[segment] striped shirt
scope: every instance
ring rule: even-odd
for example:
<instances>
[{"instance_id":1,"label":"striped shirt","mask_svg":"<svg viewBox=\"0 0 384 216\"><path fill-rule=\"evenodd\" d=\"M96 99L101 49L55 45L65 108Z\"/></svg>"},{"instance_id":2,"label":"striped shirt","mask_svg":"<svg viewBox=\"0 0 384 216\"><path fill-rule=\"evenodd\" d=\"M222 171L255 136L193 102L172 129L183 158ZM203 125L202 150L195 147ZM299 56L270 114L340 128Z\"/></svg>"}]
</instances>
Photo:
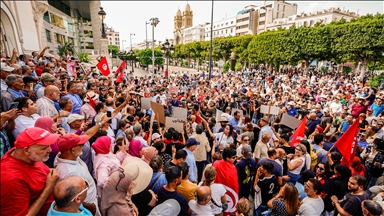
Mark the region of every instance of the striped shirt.
<instances>
[{"instance_id":1,"label":"striped shirt","mask_svg":"<svg viewBox=\"0 0 384 216\"><path fill-rule=\"evenodd\" d=\"M44 96L44 97L38 99L36 103L37 109L37 113L41 116L47 116L52 117L58 114L58 112L56 108L55 107L54 102L50 99Z\"/></svg>"}]
</instances>

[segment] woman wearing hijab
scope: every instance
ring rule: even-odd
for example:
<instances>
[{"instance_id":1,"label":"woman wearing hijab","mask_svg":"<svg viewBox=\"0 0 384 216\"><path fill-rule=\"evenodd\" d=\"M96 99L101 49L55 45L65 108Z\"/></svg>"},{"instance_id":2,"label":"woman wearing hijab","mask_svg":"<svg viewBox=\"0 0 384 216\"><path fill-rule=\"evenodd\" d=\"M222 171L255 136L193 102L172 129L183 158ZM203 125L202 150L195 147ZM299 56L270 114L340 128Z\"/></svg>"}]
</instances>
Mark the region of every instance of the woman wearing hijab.
<instances>
[{"instance_id":1,"label":"woman wearing hijab","mask_svg":"<svg viewBox=\"0 0 384 216\"><path fill-rule=\"evenodd\" d=\"M97 140L93 143L92 147L96 153L94 159L94 169L97 182L98 197L101 198L104 185L107 181L110 175L114 172L118 170L121 165L121 163L119 159L111 152L111 138L107 136L103 136L96 139Z\"/></svg>"},{"instance_id":2,"label":"woman wearing hijab","mask_svg":"<svg viewBox=\"0 0 384 216\"><path fill-rule=\"evenodd\" d=\"M140 141L138 140L134 140L134 133L132 129L130 128L129 128L125 130L126 138L128 139L129 143L129 147L128 152L130 156L141 158L142 156L142 145Z\"/></svg>"},{"instance_id":3,"label":"woman wearing hijab","mask_svg":"<svg viewBox=\"0 0 384 216\"><path fill-rule=\"evenodd\" d=\"M143 149L143 155L142 160L148 164L149 164L150 160L156 155L158 154L158 150L155 147L151 146L149 147L147 147Z\"/></svg>"},{"instance_id":4,"label":"woman wearing hijab","mask_svg":"<svg viewBox=\"0 0 384 216\"><path fill-rule=\"evenodd\" d=\"M50 132L51 133L58 133L62 135L65 135L65 130L62 128L57 128L57 123L51 118L47 116L45 116L38 119L37 119L34 126L37 127L44 129ZM49 159L45 162L44 162L48 167L53 168L54 168L54 160L56 156L59 152L59 151L56 141L51 147L52 151L49 154Z\"/></svg>"},{"instance_id":5,"label":"woman wearing hijab","mask_svg":"<svg viewBox=\"0 0 384 216\"><path fill-rule=\"evenodd\" d=\"M104 195L101 199L101 203L100 206L101 214L105 216L110 215L121 215L138 216L138 212L137 209L131 200L132 192L132 188L134 187L134 183L131 176L127 170L126 172L123 168L119 167L118 170L112 173L105 184L103 190Z\"/></svg>"}]
</instances>

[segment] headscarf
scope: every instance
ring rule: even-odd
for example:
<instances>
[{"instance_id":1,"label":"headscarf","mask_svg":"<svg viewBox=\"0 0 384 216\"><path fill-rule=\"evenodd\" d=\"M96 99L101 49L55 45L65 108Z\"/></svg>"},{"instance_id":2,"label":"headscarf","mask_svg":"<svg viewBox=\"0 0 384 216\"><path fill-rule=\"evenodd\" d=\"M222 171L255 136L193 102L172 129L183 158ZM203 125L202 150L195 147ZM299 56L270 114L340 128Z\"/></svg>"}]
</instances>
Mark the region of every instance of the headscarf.
<instances>
[{"instance_id":1,"label":"headscarf","mask_svg":"<svg viewBox=\"0 0 384 216\"><path fill-rule=\"evenodd\" d=\"M143 158L142 156L143 161L147 163L148 165L150 161L155 155L157 155L158 152L156 148L152 146L148 147L147 147L143 149Z\"/></svg>"},{"instance_id":2,"label":"headscarf","mask_svg":"<svg viewBox=\"0 0 384 216\"><path fill-rule=\"evenodd\" d=\"M51 117L45 116L37 119L34 126L37 127L44 129L50 132L51 133L55 133L55 131L53 131L52 126L54 124L54 120ZM55 143L51 145L52 152L50 153L54 154L58 154L59 152L58 146L56 141Z\"/></svg>"},{"instance_id":3,"label":"headscarf","mask_svg":"<svg viewBox=\"0 0 384 216\"><path fill-rule=\"evenodd\" d=\"M132 156L136 157L141 158L140 152L142 149L142 145L140 141L136 140L130 140L129 143L129 149L128 153Z\"/></svg>"},{"instance_id":4,"label":"headscarf","mask_svg":"<svg viewBox=\"0 0 384 216\"><path fill-rule=\"evenodd\" d=\"M95 142L92 144L92 148L95 150L96 154L96 155L101 154L108 154L110 151L111 142L111 138L107 136L102 136L98 138L97 138Z\"/></svg>"},{"instance_id":5,"label":"headscarf","mask_svg":"<svg viewBox=\"0 0 384 216\"><path fill-rule=\"evenodd\" d=\"M110 175L103 189L103 195L101 199L100 209L102 215L134 215L134 209L133 204L130 198L131 195L128 196L128 189L132 181L130 174L124 170L124 177L120 179L120 171L116 171ZM116 191L116 186L119 181L119 183Z\"/></svg>"},{"instance_id":6,"label":"headscarf","mask_svg":"<svg viewBox=\"0 0 384 216\"><path fill-rule=\"evenodd\" d=\"M41 117L37 119L34 126L37 127L44 129L52 133L54 133L56 132L52 130L52 125L54 124L54 120L50 117L46 116L42 117Z\"/></svg>"}]
</instances>

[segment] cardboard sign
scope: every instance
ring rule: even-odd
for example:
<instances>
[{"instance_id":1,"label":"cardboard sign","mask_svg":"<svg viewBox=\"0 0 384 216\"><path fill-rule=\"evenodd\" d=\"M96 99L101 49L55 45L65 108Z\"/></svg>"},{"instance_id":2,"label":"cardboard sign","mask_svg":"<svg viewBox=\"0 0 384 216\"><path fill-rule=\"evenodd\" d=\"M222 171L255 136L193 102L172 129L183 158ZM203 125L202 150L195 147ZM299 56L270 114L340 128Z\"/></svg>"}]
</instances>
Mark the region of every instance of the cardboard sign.
<instances>
[{"instance_id":1,"label":"cardboard sign","mask_svg":"<svg viewBox=\"0 0 384 216\"><path fill-rule=\"evenodd\" d=\"M237 111L239 111L241 117L243 117L243 110L234 108L232 108L232 112L231 115L234 116L234 113Z\"/></svg>"},{"instance_id":2,"label":"cardboard sign","mask_svg":"<svg viewBox=\"0 0 384 216\"><path fill-rule=\"evenodd\" d=\"M172 117L177 118L179 118L185 120L187 119L187 111L188 113L187 109L178 107L172 107Z\"/></svg>"},{"instance_id":3,"label":"cardboard sign","mask_svg":"<svg viewBox=\"0 0 384 216\"><path fill-rule=\"evenodd\" d=\"M296 118L293 117L285 113L283 115L280 123L292 129L296 129L299 125L301 121Z\"/></svg>"},{"instance_id":4,"label":"cardboard sign","mask_svg":"<svg viewBox=\"0 0 384 216\"><path fill-rule=\"evenodd\" d=\"M182 133L183 131L183 125L185 124L183 124L185 120L183 119L171 117L166 117L166 122L165 124L167 129L171 128L171 127L178 131L178 132Z\"/></svg>"},{"instance_id":5,"label":"cardboard sign","mask_svg":"<svg viewBox=\"0 0 384 216\"><path fill-rule=\"evenodd\" d=\"M217 109L216 112L216 123L215 127L216 129L216 133L218 132L221 127L221 125L219 121L219 120L221 116L224 112L221 111Z\"/></svg>"},{"instance_id":6,"label":"cardboard sign","mask_svg":"<svg viewBox=\"0 0 384 216\"><path fill-rule=\"evenodd\" d=\"M151 106L150 102L152 101L152 97L148 98L141 97L141 105L142 109L144 109L148 110L152 107Z\"/></svg>"},{"instance_id":7,"label":"cardboard sign","mask_svg":"<svg viewBox=\"0 0 384 216\"><path fill-rule=\"evenodd\" d=\"M165 120L164 107L163 105L156 103L152 101L150 101L152 111L154 112L152 113L155 113L157 117L155 118L159 118L160 123L161 123L165 124Z\"/></svg>"},{"instance_id":8,"label":"cardboard sign","mask_svg":"<svg viewBox=\"0 0 384 216\"><path fill-rule=\"evenodd\" d=\"M280 108L275 106L271 106L261 105L260 110L261 113L269 114L268 113L272 115L276 115L279 114L280 110Z\"/></svg>"},{"instance_id":9,"label":"cardboard sign","mask_svg":"<svg viewBox=\"0 0 384 216\"><path fill-rule=\"evenodd\" d=\"M170 86L169 89L169 93L174 94L176 94L177 95L179 90L177 86Z\"/></svg>"}]
</instances>

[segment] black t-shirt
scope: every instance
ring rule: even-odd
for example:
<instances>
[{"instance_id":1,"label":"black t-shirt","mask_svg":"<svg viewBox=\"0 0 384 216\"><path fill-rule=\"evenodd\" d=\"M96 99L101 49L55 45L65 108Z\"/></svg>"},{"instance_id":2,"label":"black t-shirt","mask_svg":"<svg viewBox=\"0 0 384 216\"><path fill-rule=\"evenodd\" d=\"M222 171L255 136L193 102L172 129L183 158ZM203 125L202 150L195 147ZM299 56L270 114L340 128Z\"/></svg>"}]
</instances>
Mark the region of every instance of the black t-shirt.
<instances>
[{"instance_id":1,"label":"black t-shirt","mask_svg":"<svg viewBox=\"0 0 384 216\"><path fill-rule=\"evenodd\" d=\"M352 195L351 193L347 193L349 194L346 194L342 201L340 202L340 206L347 212L351 215L358 216L363 216L362 211L361 205L362 201L369 199L369 198L368 194L364 193L363 195ZM338 211L336 210L335 210L336 212Z\"/></svg>"},{"instance_id":2,"label":"black t-shirt","mask_svg":"<svg viewBox=\"0 0 384 216\"><path fill-rule=\"evenodd\" d=\"M332 124L333 120L332 116L328 115L324 115L321 119L321 126L324 130L326 128L327 124L327 123Z\"/></svg>"},{"instance_id":3,"label":"black t-shirt","mask_svg":"<svg viewBox=\"0 0 384 216\"><path fill-rule=\"evenodd\" d=\"M186 216L188 215L189 207L187 199L176 191L174 192L167 191L164 187L160 187L158 191L158 204L160 204L169 199L174 199L180 204L181 210L179 214L179 216Z\"/></svg>"},{"instance_id":4,"label":"black t-shirt","mask_svg":"<svg viewBox=\"0 0 384 216\"><path fill-rule=\"evenodd\" d=\"M277 191L278 186L277 181L277 179L275 175L271 175L270 177L264 177L263 179L259 179L258 186L260 187L261 191L262 205L267 205L267 203L271 198L272 200L273 196Z\"/></svg>"},{"instance_id":5,"label":"black t-shirt","mask_svg":"<svg viewBox=\"0 0 384 216\"><path fill-rule=\"evenodd\" d=\"M152 194L146 189L141 192L137 194L132 196L132 201L136 206L139 212L139 215L148 215L152 209L154 207L148 206L148 204L152 199Z\"/></svg>"},{"instance_id":6,"label":"black t-shirt","mask_svg":"<svg viewBox=\"0 0 384 216\"><path fill-rule=\"evenodd\" d=\"M170 160L164 164L163 171L165 172L168 168L172 166L176 166L177 165L173 163L172 160Z\"/></svg>"}]
</instances>

